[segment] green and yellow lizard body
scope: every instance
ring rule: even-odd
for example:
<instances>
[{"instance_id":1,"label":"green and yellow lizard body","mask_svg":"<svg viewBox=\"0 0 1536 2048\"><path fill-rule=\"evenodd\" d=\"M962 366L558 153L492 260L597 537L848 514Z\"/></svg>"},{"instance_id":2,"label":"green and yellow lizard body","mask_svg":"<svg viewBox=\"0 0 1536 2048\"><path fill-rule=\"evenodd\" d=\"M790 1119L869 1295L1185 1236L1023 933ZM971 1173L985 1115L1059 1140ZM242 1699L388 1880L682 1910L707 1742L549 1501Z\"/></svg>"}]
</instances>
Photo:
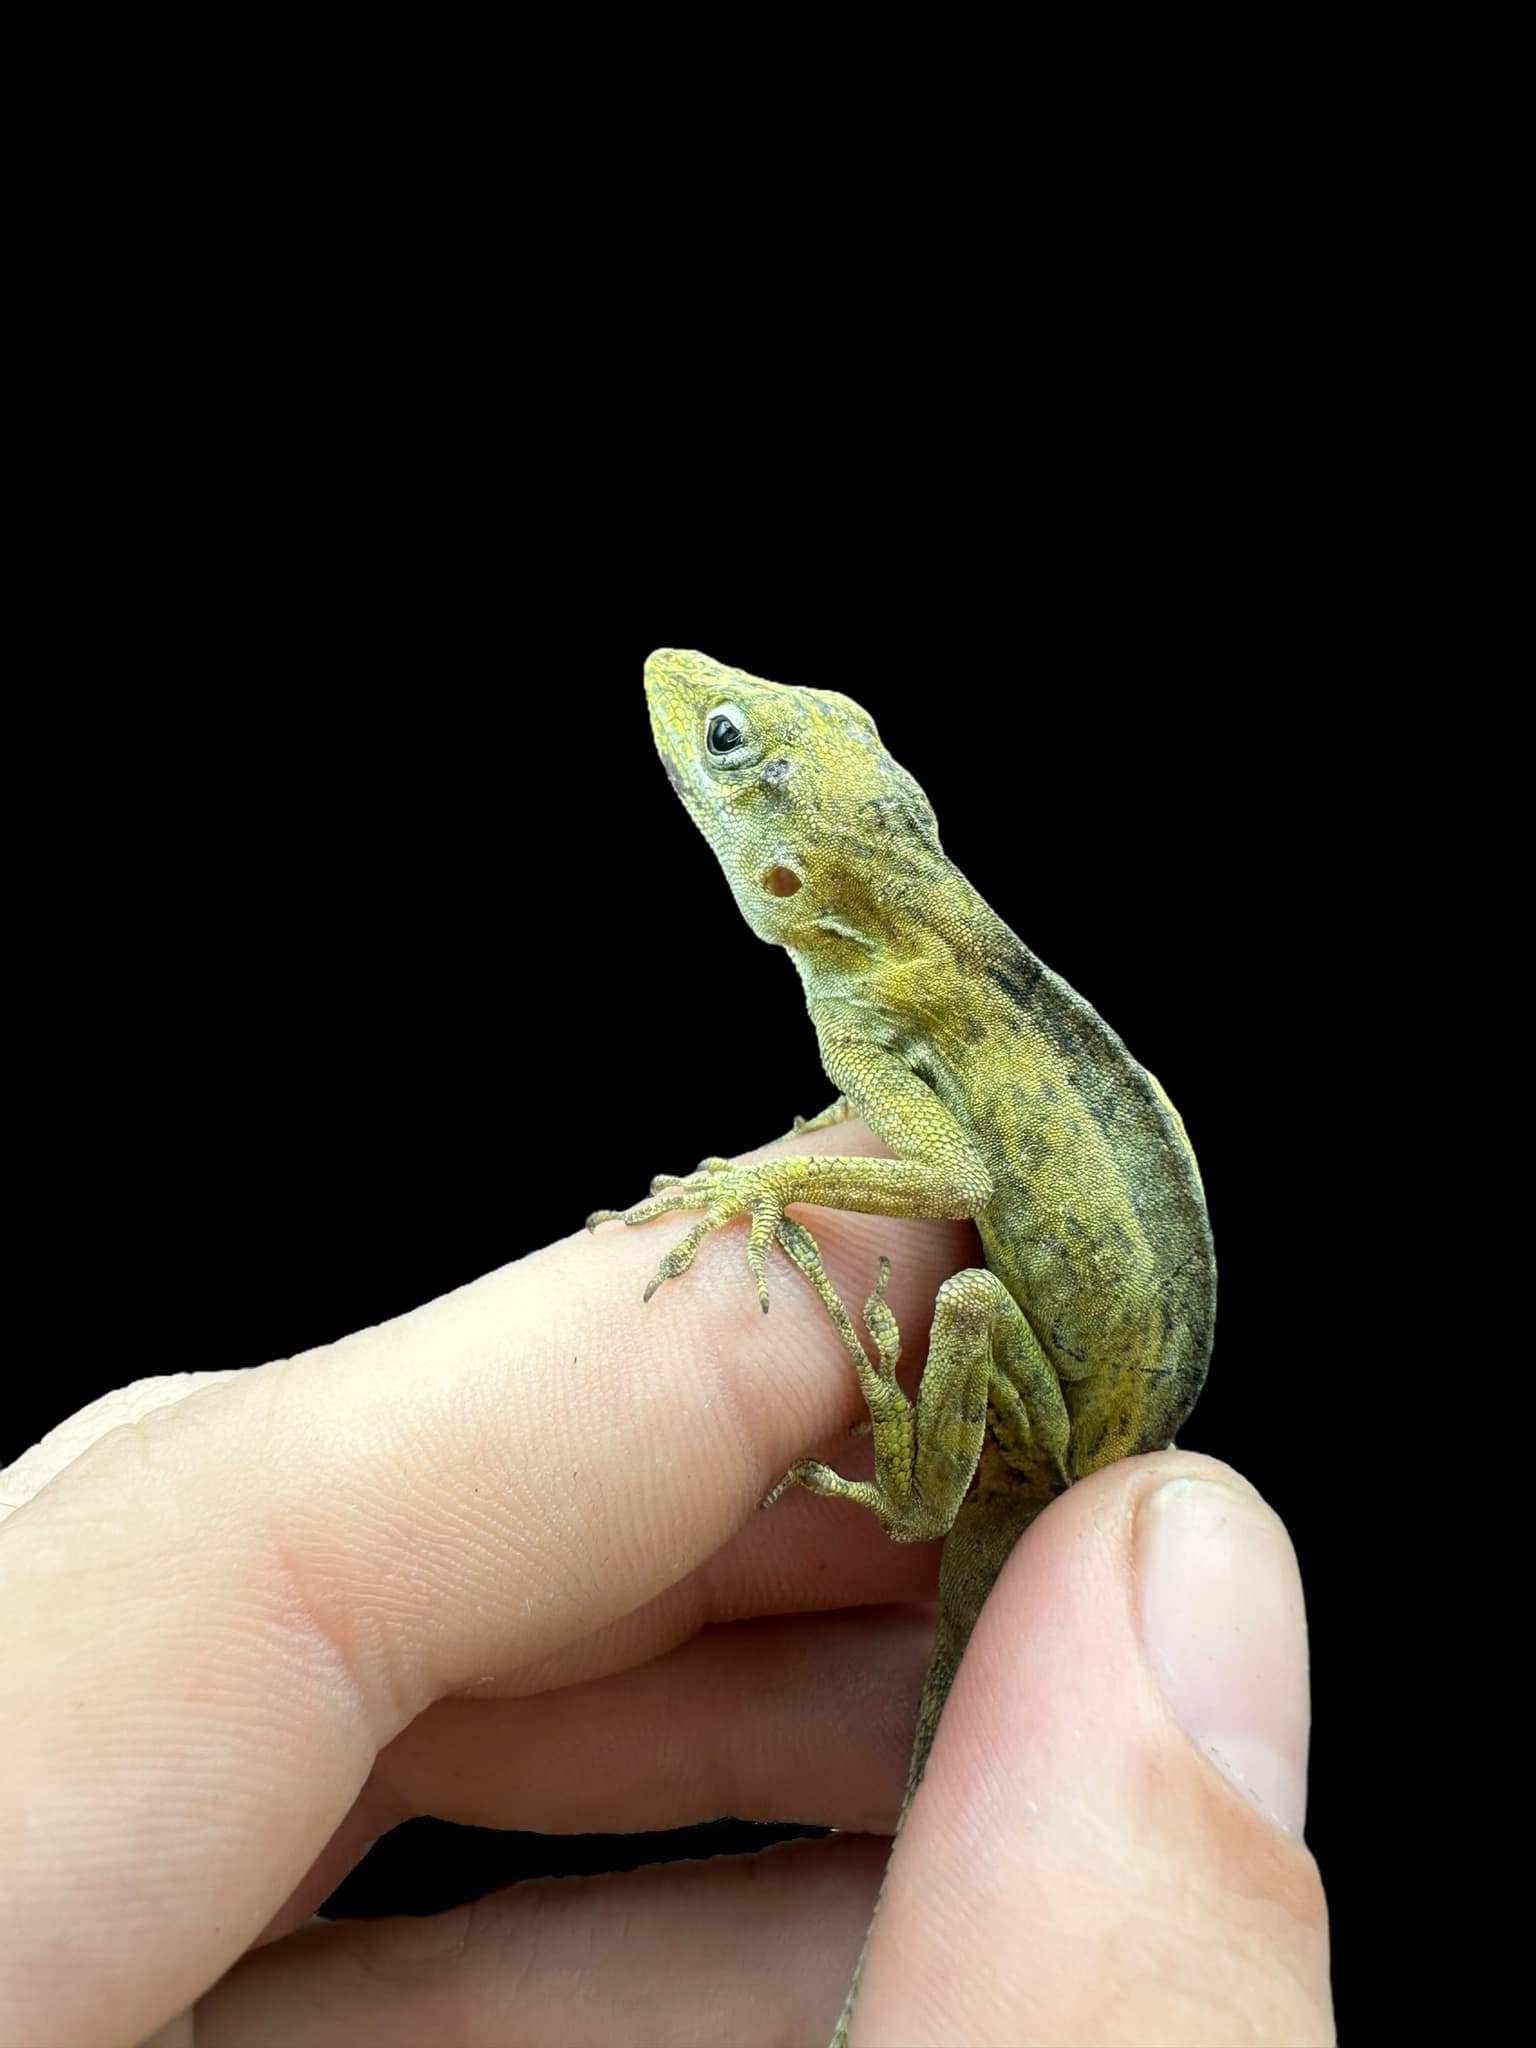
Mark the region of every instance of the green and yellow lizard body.
<instances>
[{"instance_id":1,"label":"green and yellow lizard body","mask_svg":"<svg viewBox=\"0 0 1536 2048\"><path fill-rule=\"evenodd\" d=\"M1163 1090L1088 1004L1031 953L944 856L923 791L884 751L870 716L844 695L766 683L694 653L667 650L647 661L646 689L654 738L674 788L710 842L752 929L792 953L838 1103L802 1130L858 1114L896 1157L788 1156L745 1167L710 1158L690 1177L657 1177L649 1201L592 1217L638 1223L680 1208L704 1213L664 1258L650 1290L687 1269L705 1235L743 1214L749 1218L748 1263L765 1310L767 1253L776 1241L821 1295L860 1376L875 1445L875 1478L852 1482L812 1459L794 1465L769 1500L792 1483L869 1508L896 1541L943 1538L938 1639L924 1689L902 1814L913 1799L963 1647L1002 1564L1027 1525L1064 1486L1117 1458L1167 1446L1200 1390L1212 1342L1216 1271L1201 1181L1182 1123ZM955 1274L940 1287L918 1400L909 1402L895 1379L898 1333L883 1299L885 1267L863 1316L878 1357L872 1365L792 1203L886 1215L975 1219L987 1264ZM852 1991L833 2045L845 2040Z\"/></svg>"}]
</instances>

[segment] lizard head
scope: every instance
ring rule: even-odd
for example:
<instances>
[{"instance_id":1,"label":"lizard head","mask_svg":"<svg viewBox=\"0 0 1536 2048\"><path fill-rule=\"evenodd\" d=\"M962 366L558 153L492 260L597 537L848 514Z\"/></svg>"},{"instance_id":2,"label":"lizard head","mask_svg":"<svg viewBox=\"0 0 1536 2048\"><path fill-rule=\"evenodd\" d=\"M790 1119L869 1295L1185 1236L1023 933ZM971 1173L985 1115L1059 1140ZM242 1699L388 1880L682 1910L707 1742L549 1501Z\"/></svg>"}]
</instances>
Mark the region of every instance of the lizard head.
<instances>
[{"instance_id":1,"label":"lizard head","mask_svg":"<svg viewBox=\"0 0 1536 2048\"><path fill-rule=\"evenodd\" d=\"M646 662L645 679L653 736L673 787L715 851L743 914L760 938L798 950L814 948L820 935L868 943L877 937L879 899L899 883L905 866L938 850L934 819L920 788L885 752L870 714L844 695L774 684L690 651L660 650Z\"/></svg>"}]
</instances>

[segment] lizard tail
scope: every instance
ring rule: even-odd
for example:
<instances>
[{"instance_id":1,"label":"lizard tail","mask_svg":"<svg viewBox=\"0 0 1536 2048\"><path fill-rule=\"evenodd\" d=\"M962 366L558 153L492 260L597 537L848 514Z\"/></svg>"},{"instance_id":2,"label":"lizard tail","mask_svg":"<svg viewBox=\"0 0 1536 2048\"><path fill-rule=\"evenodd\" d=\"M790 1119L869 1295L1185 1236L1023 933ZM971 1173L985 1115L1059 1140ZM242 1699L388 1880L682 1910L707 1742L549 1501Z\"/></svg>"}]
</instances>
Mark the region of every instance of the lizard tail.
<instances>
[{"instance_id":1,"label":"lizard tail","mask_svg":"<svg viewBox=\"0 0 1536 2048\"><path fill-rule=\"evenodd\" d=\"M907 1781L892 1842L892 1854L923 1776L942 1710L970 1635L984 1602L1015 1543L1047 1502L1031 1493L1001 1488L987 1489L965 1505L945 1543L940 1568L940 1615L938 1629L922 1692ZM888 1861L853 1976L829 2048L847 2048L851 2015L890 1871Z\"/></svg>"}]
</instances>

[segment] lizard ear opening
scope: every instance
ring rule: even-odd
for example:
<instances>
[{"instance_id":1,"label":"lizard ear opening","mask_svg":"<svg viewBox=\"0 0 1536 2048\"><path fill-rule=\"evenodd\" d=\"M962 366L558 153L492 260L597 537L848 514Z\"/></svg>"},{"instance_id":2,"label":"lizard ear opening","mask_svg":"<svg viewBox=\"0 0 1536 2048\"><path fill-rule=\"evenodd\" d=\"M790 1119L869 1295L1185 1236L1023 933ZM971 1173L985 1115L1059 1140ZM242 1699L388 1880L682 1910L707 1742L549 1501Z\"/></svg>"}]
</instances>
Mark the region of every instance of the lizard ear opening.
<instances>
[{"instance_id":1,"label":"lizard ear opening","mask_svg":"<svg viewBox=\"0 0 1536 2048\"><path fill-rule=\"evenodd\" d=\"M802 886L800 877L790 870L782 866L774 866L767 870L763 877L763 883L769 894L782 899L795 894Z\"/></svg>"}]
</instances>

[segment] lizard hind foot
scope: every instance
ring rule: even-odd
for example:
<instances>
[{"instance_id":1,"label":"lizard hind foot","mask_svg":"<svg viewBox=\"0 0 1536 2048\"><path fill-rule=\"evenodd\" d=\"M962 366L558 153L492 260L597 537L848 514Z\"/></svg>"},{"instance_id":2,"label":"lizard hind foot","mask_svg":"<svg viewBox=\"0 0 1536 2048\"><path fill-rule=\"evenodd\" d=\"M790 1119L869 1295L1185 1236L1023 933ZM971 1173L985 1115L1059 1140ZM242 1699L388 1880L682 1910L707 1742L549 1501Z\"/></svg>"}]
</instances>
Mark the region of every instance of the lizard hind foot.
<instances>
[{"instance_id":1,"label":"lizard hind foot","mask_svg":"<svg viewBox=\"0 0 1536 2048\"><path fill-rule=\"evenodd\" d=\"M874 1288L863 1307L862 1317L866 1331L876 1348L881 1375L892 1378L901 1355L901 1343L898 1325L884 1297L891 1271L890 1258L882 1256L879 1263L878 1277Z\"/></svg>"},{"instance_id":2,"label":"lizard hind foot","mask_svg":"<svg viewBox=\"0 0 1536 2048\"><path fill-rule=\"evenodd\" d=\"M892 1312L883 1297L890 1275L890 1260L882 1255L876 1287L864 1304L862 1318L865 1329L876 1349L878 1361L877 1371L882 1379L894 1382L895 1370L902 1354L899 1328ZM849 1436L868 1437L873 1431L872 1418L866 1416L849 1426Z\"/></svg>"}]
</instances>

